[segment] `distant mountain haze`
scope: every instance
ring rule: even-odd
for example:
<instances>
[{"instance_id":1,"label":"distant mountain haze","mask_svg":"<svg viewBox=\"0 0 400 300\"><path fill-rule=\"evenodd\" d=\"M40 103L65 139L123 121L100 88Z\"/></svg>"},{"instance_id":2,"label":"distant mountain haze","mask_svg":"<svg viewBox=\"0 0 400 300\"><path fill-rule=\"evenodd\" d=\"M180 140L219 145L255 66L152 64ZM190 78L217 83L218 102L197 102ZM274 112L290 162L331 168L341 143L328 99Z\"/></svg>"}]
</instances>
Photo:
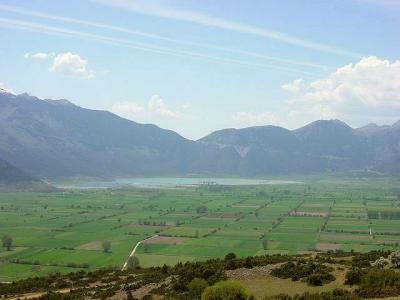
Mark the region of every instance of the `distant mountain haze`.
<instances>
[{"instance_id":1,"label":"distant mountain haze","mask_svg":"<svg viewBox=\"0 0 400 300\"><path fill-rule=\"evenodd\" d=\"M136 176L183 176L187 175L234 176L259 176L293 174L305 174L367 170L389 174L400 174L400 122L390 126L380 126L371 124L355 130L339 120L317 121L296 130L289 130L275 126L260 126L241 129L226 129L217 131L197 141L191 141L170 130L166 130L150 124L141 124L121 118L109 112L81 108L65 100L42 100L27 94L15 95L2 91L0 95L0 158L25 172L41 178L60 178L84 176L110 178Z\"/></svg>"},{"instance_id":2,"label":"distant mountain haze","mask_svg":"<svg viewBox=\"0 0 400 300\"><path fill-rule=\"evenodd\" d=\"M353 129L344 122L337 120L319 120L298 129L291 131L273 126L252 127L243 129L229 129L217 131L199 140L203 143L219 145L221 147L234 147L240 153L245 161L252 166L252 172L259 174L270 174L269 170L275 166L277 172L287 174L294 173L303 174L323 172L340 172L365 170L391 174L400 174L399 158L400 150L400 130L397 123L392 126L380 126L371 124L358 129ZM270 168L266 168L268 163Z\"/></svg>"},{"instance_id":3,"label":"distant mountain haze","mask_svg":"<svg viewBox=\"0 0 400 300\"><path fill-rule=\"evenodd\" d=\"M238 157L235 151L226 150L222 151L216 146L209 146L185 139L173 131L162 129L154 125L141 124L121 118L109 112L84 109L70 103L65 100L59 101L43 100L24 94L18 96L6 93L0 93L0 157L12 163L16 166L40 177L54 177L85 176L102 177L168 175L187 174L195 172L219 174L227 170L234 172L224 160Z\"/></svg>"},{"instance_id":4,"label":"distant mountain haze","mask_svg":"<svg viewBox=\"0 0 400 300\"><path fill-rule=\"evenodd\" d=\"M0 159L0 186L6 185L23 184L27 184L35 182L39 182L39 180L38 180L32 176L31 176L15 167L6 161L2 159Z\"/></svg>"}]
</instances>

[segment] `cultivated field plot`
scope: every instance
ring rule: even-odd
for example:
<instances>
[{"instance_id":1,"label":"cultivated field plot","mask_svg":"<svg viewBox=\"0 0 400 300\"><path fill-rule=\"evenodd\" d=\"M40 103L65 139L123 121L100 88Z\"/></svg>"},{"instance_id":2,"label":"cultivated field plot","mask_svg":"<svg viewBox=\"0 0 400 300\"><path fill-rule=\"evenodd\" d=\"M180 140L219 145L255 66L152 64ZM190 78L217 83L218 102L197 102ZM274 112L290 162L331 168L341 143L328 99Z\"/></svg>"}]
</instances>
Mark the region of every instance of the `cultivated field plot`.
<instances>
[{"instance_id":1,"label":"cultivated field plot","mask_svg":"<svg viewBox=\"0 0 400 300\"><path fill-rule=\"evenodd\" d=\"M18 278L55 272L67 273L82 269L91 270L104 267L121 268L136 244L149 237L155 237L138 245L135 255L144 267L221 257L230 252L234 252L239 256L248 256L279 253L293 254L314 251L345 250L366 251L377 249L400 249L400 199L397 179L366 179L302 178L303 184L289 184L246 186L230 186L208 185L176 189L152 189L148 188L85 190L65 190L49 193L0 193L0 236L9 235L13 241L10 252L4 247L0 248L0 281L10 281ZM109 242L110 250L105 252L105 241Z\"/></svg>"}]
</instances>

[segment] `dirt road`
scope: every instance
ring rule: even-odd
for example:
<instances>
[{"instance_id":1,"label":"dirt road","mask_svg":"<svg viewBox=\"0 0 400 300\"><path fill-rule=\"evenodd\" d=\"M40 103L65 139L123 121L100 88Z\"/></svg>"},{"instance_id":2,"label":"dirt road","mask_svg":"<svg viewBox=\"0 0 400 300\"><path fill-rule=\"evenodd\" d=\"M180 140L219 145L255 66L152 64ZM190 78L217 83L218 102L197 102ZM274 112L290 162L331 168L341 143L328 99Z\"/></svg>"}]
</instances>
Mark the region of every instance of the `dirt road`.
<instances>
[{"instance_id":1,"label":"dirt road","mask_svg":"<svg viewBox=\"0 0 400 300\"><path fill-rule=\"evenodd\" d=\"M136 251L136 250L140 244L148 240L158 237L158 235L154 235L154 236L148 238L140 241L136 244L129 256L123 265L121 269L122 271L125 270L126 270L128 261L130 257L134 256L134 255Z\"/></svg>"}]
</instances>

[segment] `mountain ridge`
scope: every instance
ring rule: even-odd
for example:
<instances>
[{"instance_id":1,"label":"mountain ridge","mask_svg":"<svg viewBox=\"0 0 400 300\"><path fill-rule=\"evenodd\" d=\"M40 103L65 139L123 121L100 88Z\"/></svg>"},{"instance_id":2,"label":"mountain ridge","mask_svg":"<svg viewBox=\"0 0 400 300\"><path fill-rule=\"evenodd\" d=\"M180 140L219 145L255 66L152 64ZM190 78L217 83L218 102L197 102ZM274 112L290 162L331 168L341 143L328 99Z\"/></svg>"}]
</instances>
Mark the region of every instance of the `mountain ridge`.
<instances>
[{"instance_id":1,"label":"mountain ridge","mask_svg":"<svg viewBox=\"0 0 400 300\"><path fill-rule=\"evenodd\" d=\"M41 178L62 178L79 176L105 178L144 176L179 176L187 175L236 176L260 176L338 172L344 172L356 170L373 170L389 174L399 174L400 151L398 122L382 130L370 130L378 125L366 129L362 127L354 129L340 120L319 120L294 130L272 125L250 127L241 129L230 128L216 131L196 141L187 139L172 130L163 129L153 124L142 124L122 118L109 112L82 108L64 99L58 100L42 99L26 94L15 95L3 91L0 95L0 156L18 168Z\"/></svg>"},{"instance_id":2,"label":"mountain ridge","mask_svg":"<svg viewBox=\"0 0 400 300\"><path fill-rule=\"evenodd\" d=\"M142 124L124 119L109 112L86 109L73 105L56 105L25 94L19 95L4 94L0 95L1 112L0 121L0 155L18 167L29 171L42 177L92 176L97 177L169 175L191 173L193 169L202 171L202 165L207 166L204 171L218 172L219 164L213 165L207 165L207 161L221 154L217 146L207 146L185 139L174 131L163 129L151 124Z\"/></svg>"}]
</instances>

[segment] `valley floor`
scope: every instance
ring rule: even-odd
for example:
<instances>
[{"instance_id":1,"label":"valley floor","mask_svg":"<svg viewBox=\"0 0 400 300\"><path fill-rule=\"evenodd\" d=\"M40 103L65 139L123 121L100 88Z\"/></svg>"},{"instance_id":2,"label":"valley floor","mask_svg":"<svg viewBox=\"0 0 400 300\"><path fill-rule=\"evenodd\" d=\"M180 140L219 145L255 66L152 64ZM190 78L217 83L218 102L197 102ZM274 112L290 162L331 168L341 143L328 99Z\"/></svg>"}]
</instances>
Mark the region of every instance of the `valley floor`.
<instances>
[{"instance_id":1,"label":"valley floor","mask_svg":"<svg viewBox=\"0 0 400 300\"><path fill-rule=\"evenodd\" d=\"M0 193L0 236L12 236L13 244L10 251L0 247L0 281L11 281L37 275L42 275L59 272L64 274L80 270L94 270L105 267L122 268L135 244L152 236L158 236L139 244L135 252L142 267L169 265L187 261L201 261L214 258L220 258L233 251L240 257L268 254L295 254L334 250L367 252L373 250L400 250L400 195L398 179L376 178L364 179L344 178L298 178L304 184L287 184L239 186L204 185L177 189L143 188L92 189L86 190L68 189L56 192L37 193L9 192ZM102 247L103 241L110 241L111 250L106 253Z\"/></svg>"}]
</instances>

